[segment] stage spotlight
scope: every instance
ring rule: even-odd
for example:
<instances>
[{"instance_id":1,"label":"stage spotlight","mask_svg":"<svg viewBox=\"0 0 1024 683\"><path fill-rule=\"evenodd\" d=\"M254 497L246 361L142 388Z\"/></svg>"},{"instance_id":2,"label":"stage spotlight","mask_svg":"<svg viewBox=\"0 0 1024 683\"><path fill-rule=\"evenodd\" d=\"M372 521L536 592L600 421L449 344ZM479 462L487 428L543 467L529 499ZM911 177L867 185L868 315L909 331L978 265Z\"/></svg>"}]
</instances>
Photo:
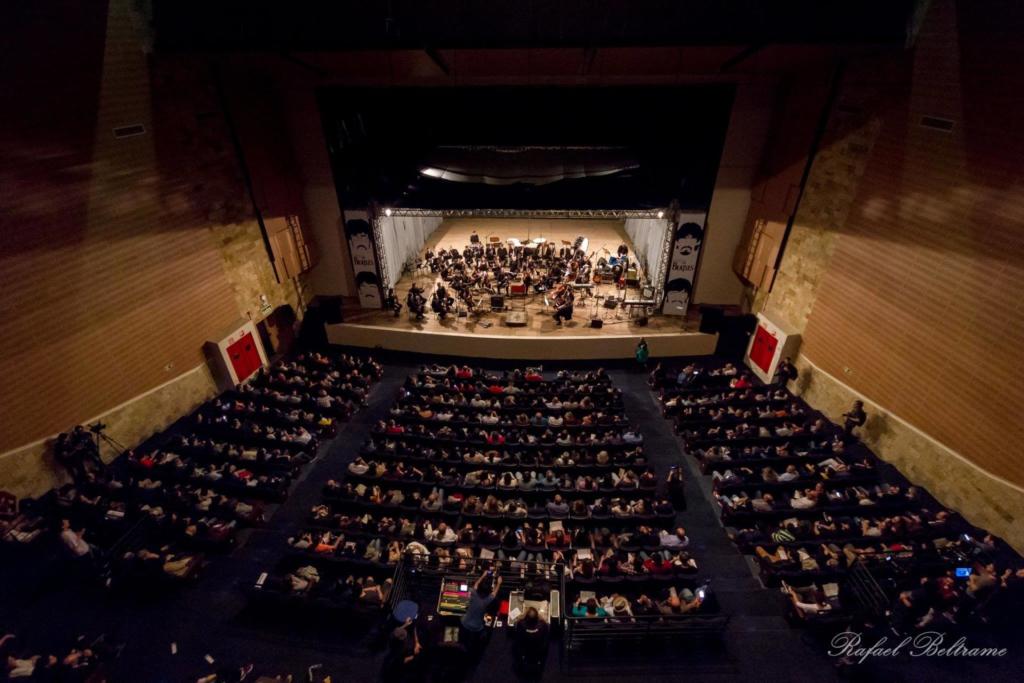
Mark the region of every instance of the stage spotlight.
<instances>
[{"instance_id":1,"label":"stage spotlight","mask_svg":"<svg viewBox=\"0 0 1024 683\"><path fill-rule=\"evenodd\" d=\"M392 209L390 208L386 208L384 212L386 216L390 217L392 214Z\"/></svg>"},{"instance_id":2,"label":"stage spotlight","mask_svg":"<svg viewBox=\"0 0 1024 683\"><path fill-rule=\"evenodd\" d=\"M657 218L662 219L664 216L664 211L659 210L657 214Z\"/></svg>"}]
</instances>

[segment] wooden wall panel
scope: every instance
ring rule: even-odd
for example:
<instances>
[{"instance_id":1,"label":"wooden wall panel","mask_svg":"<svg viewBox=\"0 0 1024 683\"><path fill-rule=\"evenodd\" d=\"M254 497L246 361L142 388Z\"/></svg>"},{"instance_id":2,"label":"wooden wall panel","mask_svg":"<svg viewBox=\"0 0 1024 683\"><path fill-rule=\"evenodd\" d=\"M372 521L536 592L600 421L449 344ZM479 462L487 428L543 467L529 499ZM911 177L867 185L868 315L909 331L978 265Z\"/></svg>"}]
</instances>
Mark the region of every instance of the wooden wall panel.
<instances>
[{"instance_id":1,"label":"wooden wall panel","mask_svg":"<svg viewBox=\"0 0 1024 683\"><path fill-rule=\"evenodd\" d=\"M13 115L13 125L0 127L0 154L5 160L0 181L0 292L0 377L4 378L0 408L0 453L64 429L172 379L202 362L201 344L240 316L211 228L243 215L244 199L221 119L217 116L203 71L185 65L161 66L144 54L125 0L113 0L106 21L96 21L96 4L62 3L49 18L42 11L22 13L12 56L0 70L3 82L19 84L0 95L0 109ZM147 134L119 140L111 133L115 125L145 124Z\"/></svg>"},{"instance_id":2,"label":"wooden wall panel","mask_svg":"<svg viewBox=\"0 0 1024 683\"><path fill-rule=\"evenodd\" d=\"M1021 26L1019 9L996 24L974 21L975 12L988 12L987 3L935 3L908 64L906 94L887 103L883 127L860 187L856 204L839 239L805 331L803 352L817 365L991 473L1024 486L1024 468L1019 451L1024 439L1024 303L1024 131L1018 123L1024 103L1024 45L1007 28ZM953 132L945 133L920 126L922 115L953 119Z\"/></svg>"}]
</instances>

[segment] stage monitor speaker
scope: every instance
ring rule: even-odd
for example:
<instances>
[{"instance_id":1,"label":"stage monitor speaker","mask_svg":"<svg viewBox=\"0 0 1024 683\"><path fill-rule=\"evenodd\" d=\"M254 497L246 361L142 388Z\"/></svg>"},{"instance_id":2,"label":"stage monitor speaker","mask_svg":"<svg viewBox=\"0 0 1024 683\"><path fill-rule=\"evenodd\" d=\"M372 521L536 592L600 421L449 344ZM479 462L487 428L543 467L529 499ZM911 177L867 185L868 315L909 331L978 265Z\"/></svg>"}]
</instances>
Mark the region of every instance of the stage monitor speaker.
<instances>
[{"instance_id":1,"label":"stage monitor speaker","mask_svg":"<svg viewBox=\"0 0 1024 683\"><path fill-rule=\"evenodd\" d=\"M702 333L714 334L720 331L724 317L724 309L719 307L701 306L700 309L701 316L699 330Z\"/></svg>"},{"instance_id":2,"label":"stage monitor speaker","mask_svg":"<svg viewBox=\"0 0 1024 683\"><path fill-rule=\"evenodd\" d=\"M509 327L522 327L527 325L528 319L527 315L525 311L511 311L506 314L505 324Z\"/></svg>"},{"instance_id":3,"label":"stage monitor speaker","mask_svg":"<svg viewBox=\"0 0 1024 683\"><path fill-rule=\"evenodd\" d=\"M637 317L636 323L637 325L642 327L648 325L649 320L647 316L642 316L638 318Z\"/></svg>"},{"instance_id":4,"label":"stage monitor speaker","mask_svg":"<svg viewBox=\"0 0 1024 683\"><path fill-rule=\"evenodd\" d=\"M504 304L504 297L500 295L491 295L491 306L492 310L503 310L505 305Z\"/></svg>"},{"instance_id":5,"label":"stage monitor speaker","mask_svg":"<svg viewBox=\"0 0 1024 683\"><path fill-rule=\"evenodd\" d=\"M603 327L603 319L595 318L596 319L591 319L590 324L591 328L599 329Z\"/></svg>"}]
</instances>

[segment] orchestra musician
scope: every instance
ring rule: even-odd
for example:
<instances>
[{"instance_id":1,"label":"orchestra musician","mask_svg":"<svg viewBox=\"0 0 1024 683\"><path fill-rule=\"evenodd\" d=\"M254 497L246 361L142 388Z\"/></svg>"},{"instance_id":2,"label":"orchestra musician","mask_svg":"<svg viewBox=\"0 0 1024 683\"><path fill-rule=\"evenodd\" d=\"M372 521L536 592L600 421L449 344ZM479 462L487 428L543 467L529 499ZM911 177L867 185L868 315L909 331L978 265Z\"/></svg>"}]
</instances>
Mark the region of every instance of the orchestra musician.
<instances>
[{"instance_id":1,"label":"orchestra musician","mask_svg":"<svg viewBox=\"0 0 1024 683\"><path fill-rule=\"evenodd\" d=\"M394 311L394 317L398 318L402 309L402 304L400 303L393 287L388 289L387 295L385 299L384 306L385 309L390 309Z\"/></svg>"},{"instance_id":2,"label":"orchestra musician","mask_svg":"<svg viewBox=\"0 0 1024 683\"><path fill-rule=\"evenodd\" d=\"M571 246L567 244L557 247L555 242L549 241L526 247L503 243L470 242L462 250L452 247L426 252L425 259L431 270L440 276L437 289L429 298L431 308L443 319L459 302L472 309L475 296L481 293L510 295L511 282L522 280L527 292L552 294L555 320L560 325L572 316L576 294L574 285L599 282L611 276L616 282L622 279L628 266L628 247L616 249L617 254L610 252L594 266L590 261L594 254L581 250L589 243L581 235ZM425 307L422 290L414 296L410 291L409 310L416 312L412 302L418 303L421 312Z\"/></svg>"},{"instance_id":3,"label":"orchestra musician","mask_svg":"<svg viewBox=\"0 0 1024 683\"><path fill-rule=\"evenodd\" d=\"M573 314L574 300L575 296L572 288L569 283L563 283L555 290L554 299L555 310L553 317L557 325L561 326L564 320L570 320Z\"/></svg>"},{"instance_id":4,"label":"orchestra musician","mask_svg":"<svg viewBox=\"0 0 1024 683\"><path fill-rule=\"evenodd\" d=\"M438 315L441 320L445 319L446 315L450 313L454 303L454 298L450 296L447 290L443 285L439 285L432 296L431 303L431 309Z\"/></svg>"},{"instance_id":5,"label":"orchestra musician","mask_svg":"<svg viewBox=\"0 0 1024 683\"><path fill-rule=\"evenodd\" d=\"M423 291L414 283L407 296L407 300L406 304L411 312L415 314L417 321L423 320L425 316L425 310L426 300L423 295Z\"/></svg>"}]
</instances>

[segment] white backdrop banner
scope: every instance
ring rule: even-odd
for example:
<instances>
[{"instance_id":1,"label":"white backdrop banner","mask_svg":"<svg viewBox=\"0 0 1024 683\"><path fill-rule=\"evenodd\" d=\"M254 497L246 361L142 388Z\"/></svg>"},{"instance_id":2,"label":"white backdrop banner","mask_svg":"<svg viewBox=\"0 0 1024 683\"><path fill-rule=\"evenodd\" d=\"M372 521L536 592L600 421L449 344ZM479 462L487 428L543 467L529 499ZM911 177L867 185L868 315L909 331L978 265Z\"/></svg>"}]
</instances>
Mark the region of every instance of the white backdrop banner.
<instances>
[{"instance_id":1,"label":"white backdrop banner","mask_svg":"<svg viewBox=\"0 0 1024 683\"><path fill-rule=\"evenodd\" d=\"M670 221L666 218L626 218L624 229L632 242L636 251L634 255L639 262L648 281L655 287L662 281L664 274L657 271L666 233L670 227Z\"/></svg>"},{"instance_id":2,"label":"white backdrop banner","mask_svg":"<svg viewBox=\"0 0 1024 683\"><path fill-rule=\"evenodd\" d=\"M677 217L676 227L673 236L673 246L666 275L665 294L663 302L662 313L666 315L685 315L691 298L700 249L702 244L707 212L681 212Z\"/></svg>"},{"instance_id":3,"label":"white backdrop banner","mask_svg":"<svg viewBox=\"0 0 1024 683\"><path fill-rule=\"evenodd\" d=\"M382 308L383 298L377 257L372 228L366 211L345 211L344 229L352 262L360 306L364 308Z\"/></svg>"},{"instance_id":4,"label":"white backdrop banner","mask_svg":"<svg viewBox=\"0 0 1024 683\"><path fill-rule=\"evenodd\" d=\"M378 220L383 254L382 259L385 263L385 288L393 287L400 278L405 264L418 256L430 234L440 226L443 219L439 216L387 216L381 215Z\"/></svg>"}]
</instances>

